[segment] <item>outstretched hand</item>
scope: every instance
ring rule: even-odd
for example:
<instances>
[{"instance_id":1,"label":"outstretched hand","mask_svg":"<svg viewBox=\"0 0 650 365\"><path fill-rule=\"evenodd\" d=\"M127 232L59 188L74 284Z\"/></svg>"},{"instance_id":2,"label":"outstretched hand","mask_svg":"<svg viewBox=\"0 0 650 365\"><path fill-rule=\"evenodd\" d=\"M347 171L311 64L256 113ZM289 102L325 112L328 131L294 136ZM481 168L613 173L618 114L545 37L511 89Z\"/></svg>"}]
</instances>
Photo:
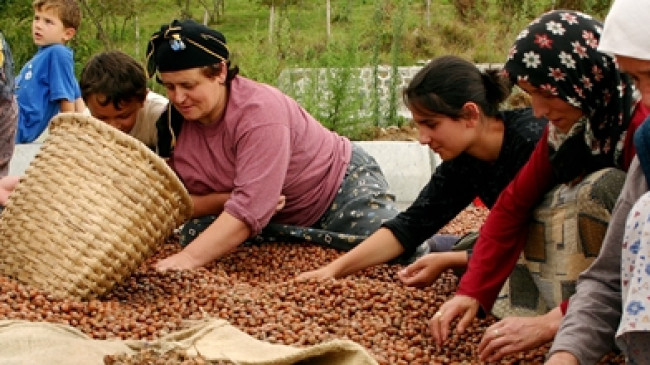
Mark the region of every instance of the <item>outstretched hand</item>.
<instances>
[{"instance_id":1,"label":"outstretched hand","mask_svg":"<svg viewBox=\"0 0 650 365\"><path fill-rule=\"evenodd\" d=\"M314 279L319 281L323 281L335 279L334 273L330 270L327 265L318 269L306 272L299 274L296 278L297 281L305 281Z\"/></svg>"},{"instance_id":2,"label":"outstretched hand","mask_svg":"<svg viewBox=\"0 0 650 365\"><path fill-rule=\"evenodd\" d=\"M450 251L448 252L438 252L430 253L422 257L398 272L399 279L407 286L422 287L431 286L443 272L450 268L463 267L467 264L467 253L464 251Z\"/></svg>"},{"instance_id":3,"label":"outstretched hand","mask_svg":"<svg viewBox=\"0 0 650 365\"><path fill-rule=\"evenodd\" d=\"M196 263L194 259L184 250L175 254L157 262L156 262L154 266L156 270L160 271L175 270L186 270L195 269L201 267L201 265Z\"/></svg>"},{"instance_id":4,"label":"outstretched hand","mask_svg":"<svg viewBox=\"0 0 650 365\"><path fill-rule=\"evenodd\" d=\"M444 271L448 268L448 264L440 254L436 253L430 253L418 259L414 262L398 272L398 277L406 286L423 287L431 286Z\"/></svg>"},{"instance_id":5,"label":"outstretched hand","mask_svg":"<svg viewBox=\"0 0 650 365\"><path fill-rule=\"evenodd\" d=\"M456 330L458 334L464 333L467 328L471 323L478 311L479 307L479 302L475 299L471 297L462 295L456 295L451 299L444 303L434 315L431 319L429 323L430 330L437 345L442 346L445 341L449 338L449 327L452 321L457 317L461 317L457 325Z\"/></svg>"},{"instance_id":6,"label":"outstretched hand","mask_svg":"<svg viewBox=\"0 0 650 365\"><path fill-rule=\"evenodd\" d=\"M507 317L489 327L486 331L478 347L479 354L479 358L483 361L493 362L498 361L505 356L518 352L535 348L545 344L553 340L562 319L562 313L559 307L546 314L540 316L530 317Z\"/></svg>"}]
</instances>

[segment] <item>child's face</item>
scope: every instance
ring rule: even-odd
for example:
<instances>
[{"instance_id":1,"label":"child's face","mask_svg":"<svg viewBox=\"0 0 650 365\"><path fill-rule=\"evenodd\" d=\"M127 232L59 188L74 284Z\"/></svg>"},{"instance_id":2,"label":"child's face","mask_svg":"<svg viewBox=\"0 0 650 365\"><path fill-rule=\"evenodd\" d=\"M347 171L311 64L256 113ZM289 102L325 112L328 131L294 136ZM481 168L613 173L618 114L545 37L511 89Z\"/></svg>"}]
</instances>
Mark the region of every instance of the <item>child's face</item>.
<instances>
[{"instance_id":1,"label":"child's face","mask_svg":"<svg viewBox=\"0 0 650 365\"><path fill-rule=\"evenodd\" d=\"M99 95L95 94L90 96L86 100L87 108L88 108L92 116L126 133L130 133L136 123L138 112L143 106L143 102L135 100L124 101L119 105L119 109L115 108L112 102L111 102L106 105L101 105L104 101L104 95Z\"/></svg>"},{"instance_id":2,"label":"child's face","mask_svg":"<svg viewBox=\"0 0 650 365\"><path fill-rule=\"evenodd\" d=\"M32 32L34 43L38 46L44 46L58 43L63 44L67 43L72 38L76 32L74 28L66 28L59 17L57 10L54 8L49 8L45 9L41 8L35 12L32 24Z\"/></svg>"}]
</instances>

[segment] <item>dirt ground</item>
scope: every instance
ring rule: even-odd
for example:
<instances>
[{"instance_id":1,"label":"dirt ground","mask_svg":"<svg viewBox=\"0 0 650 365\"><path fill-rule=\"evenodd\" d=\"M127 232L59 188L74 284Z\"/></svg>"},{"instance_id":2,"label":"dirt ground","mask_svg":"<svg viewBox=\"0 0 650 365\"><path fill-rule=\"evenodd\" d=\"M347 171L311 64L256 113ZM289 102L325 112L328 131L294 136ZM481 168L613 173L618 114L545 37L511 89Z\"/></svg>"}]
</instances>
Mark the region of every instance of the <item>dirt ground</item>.
<instances>
[{"instance_id":1,"label":"dirt ground","mask_svg":"<svg viewBox=\"0 0 650 365\"><path fill-rule=\"evenodd\" d=\"M371 140L384 141L418 141L418 133L416 128L412 121L400 127L396 126L380 127L375 129L374 134L374 138ZM516 90L508 97L503 106L504 109L518 108L531 107L531 102L530 97L525 93Z\"/></svg>"},{"instance_id":2,"label":"dirt ground","mask_svg":"<svg viewBox=\"0 0 650 365\"><path fill-rule=\"evenodd\" d=\"M417 128L411 124L400 126L395 126L383 127L377 128L374 132L375 135L374 140L379 141L418 141L418 135Z\"/></svg>"}]
</instances>

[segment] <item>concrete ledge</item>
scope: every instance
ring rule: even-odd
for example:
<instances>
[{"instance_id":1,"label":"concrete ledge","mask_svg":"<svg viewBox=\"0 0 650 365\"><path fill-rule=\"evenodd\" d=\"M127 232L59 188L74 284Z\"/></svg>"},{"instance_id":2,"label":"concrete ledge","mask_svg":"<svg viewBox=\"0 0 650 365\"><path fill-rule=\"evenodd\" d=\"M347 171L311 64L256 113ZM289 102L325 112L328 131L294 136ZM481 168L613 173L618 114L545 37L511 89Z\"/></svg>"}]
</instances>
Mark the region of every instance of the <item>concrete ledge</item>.
<instances>
[{"instance_id":1,"label":"concrete ledge","mask_svg":"<svg viewBox=\"0 0 650 365\"><path fill-rule=\"evenodd\" d=\"M438 155L434 153L426 146L421 145L417 142L397 141L354 141L377 160L393 192L396 196L397 202L404 206L415 200L420 191L429 180L432 173L440 162ZM22 175L42 146L41 142L40 143L20 144L15 146L14 154L10 163L9 175Z\"/></svg>"},{"instance_id":2,"label":"concrete ledge","mask_svg":"<svg viewBox=\"0 0 650 365\"><path fill-rule=\"evenodd\" d=\"M35 156L40 150L42 143L29 143L27 144L16 144L15 146L14 153L10 162L9 169L9 175L16 176L23 175L26 169L29 165L32 160Z\"/></svg>"},{"instance_id":3,"label":"concrete ledge","mask_svg":"<svg viewBox=\"0 0 650 365\"><path fill-rule=\"evenodd\" d=\"M398 203L406 203L414 201L420 191L428 182L434 170L440 162L439 156L431 151L429 147L421 145L417 142L399 141L358 141L354 143L360 146L372 156L373 156L380 166L390 186L391 190L396 196Z\"/></svg>"}]
</instances>

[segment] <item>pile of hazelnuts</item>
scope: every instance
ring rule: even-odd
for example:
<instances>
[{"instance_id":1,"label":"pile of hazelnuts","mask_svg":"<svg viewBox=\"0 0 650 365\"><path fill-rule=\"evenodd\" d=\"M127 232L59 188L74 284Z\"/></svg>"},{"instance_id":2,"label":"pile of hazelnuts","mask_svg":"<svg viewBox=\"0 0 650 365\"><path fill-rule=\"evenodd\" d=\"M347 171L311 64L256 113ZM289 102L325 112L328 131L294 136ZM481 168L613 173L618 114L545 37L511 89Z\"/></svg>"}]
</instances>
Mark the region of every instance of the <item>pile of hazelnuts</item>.
<instances>
[{"instance_id":1,"label":"pile of hazelnuts","mask_svg":"<svg viewBox=\"0 0 650 365\"><path fill-rule=\"evenodd\" d=\"M101 298L84 301L56 297L45 291L25 285L0 275L0 319L18 319L66 324L77 328L95 339L133 339L152 340L183 328L191 321L208 317L223 319L258 340L296 346L308 346L334 339L348 339L359 343L381 364L427 364L478 363L477 346L486 328L498 319L491 316L474 320L470 328L460 336L454 331L444 346L436 346L428 330L428 322L441 304L453 295L459 279L450 271L446 272L431 286L423 289L407 287L396 277L396 272L403 267L397 264L380 265L338 280L297 282L294 278L300 273L320 267L342 254L334 249L304 244L274 243L242 246L232 253L204 268L192 271L157 272L151 267L154 262L181 249L176 238L172 236L140 269ZM105 357L105 364L208 364L204 358L176 351L161 354L148 349L134 355L116 354ZM442 232L460 234L477 227L484 219L487 212L484 208L469 208L445 228ZM542 364L548 350L547 346L506 357L501 364ZM623 357L610 354L601 363L624 363Z\"/></svg>"}]
</instances>

